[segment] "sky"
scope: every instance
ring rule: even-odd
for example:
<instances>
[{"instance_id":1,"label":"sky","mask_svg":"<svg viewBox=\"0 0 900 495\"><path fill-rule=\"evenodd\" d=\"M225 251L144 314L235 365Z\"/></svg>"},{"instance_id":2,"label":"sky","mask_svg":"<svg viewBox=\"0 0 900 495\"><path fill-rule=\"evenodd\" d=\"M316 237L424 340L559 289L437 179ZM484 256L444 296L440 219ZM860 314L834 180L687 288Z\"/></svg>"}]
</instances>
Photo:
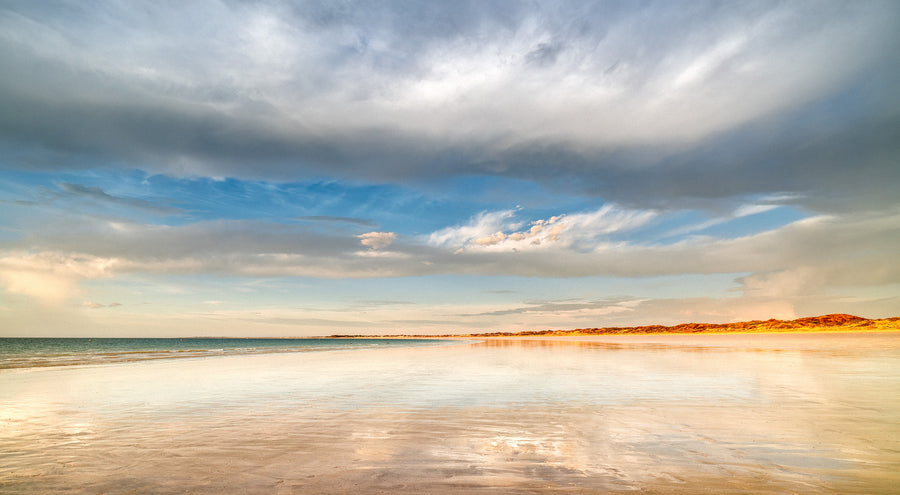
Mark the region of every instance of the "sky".
<instances>
[{"instance_id":1,"label":"sky","mask_svg":"<svg viewBox=\"0 0 900 495\"><path fill-rule=\"evenodd\" d=\"M900 316L900 5L894 1L732 2L672 1L235 1L5 1L0 12L0 336L278 336L511 331L793 318L841 312L872 318Z\"/></svg>"}]
</instances>

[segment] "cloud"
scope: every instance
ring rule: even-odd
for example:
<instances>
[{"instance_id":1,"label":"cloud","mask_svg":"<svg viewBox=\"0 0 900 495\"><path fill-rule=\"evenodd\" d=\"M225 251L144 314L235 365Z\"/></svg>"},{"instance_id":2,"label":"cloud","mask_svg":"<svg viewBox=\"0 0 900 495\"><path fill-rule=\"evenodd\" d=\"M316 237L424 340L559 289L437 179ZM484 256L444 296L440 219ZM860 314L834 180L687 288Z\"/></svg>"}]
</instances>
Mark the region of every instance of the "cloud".
<instances>
[{"instance_id":1,"label":"cloud","mask_svg":"<svg viewBox=\"0 0 900 495\"><path fill-rule=\"evenodd\" d=\"M427 234L419 237L388 232L334 232L303 225L254 220L197 222L166 226L92 218L66 218L51 228L30 230L25 238L5 243L0 250L0 286L11 309L58 307L111 326L122 311L77 311L83 302L114 307L107 295L92 292L105 283L139 279L152 286L181 283L196 274L216 287L195 297L206 312L218 299L233 300L221 287L264 282L264 293L278 292L271 284L292 284L295 277L331 279L383 279L393 277L398 281L340 282L344 288L358 283L367 288L342 306L322 309L272 311L262 323L300 324L305 332L337 326L393 331L402 328L445 333L450 325L457 329L542 329L704 321L715 322L774 317L783 318L838 311L872 317L889 316L897 306L896 289L900 282L895 246L900 245L900 209L814 216L759 233L725 239L696 235L663 244L643 231L655 231L670 212L631 209L610 205L595 210L527 219L524 209L481 213L461 225L435 230L437 243ZM694 297L709 292L698 288L696 280L684 283L684 298L667 298L654 293L592 289L548 299L543 280L506 279L466 288L466 297L455 293L452 301L433 303L416 287L405 293L385 290L386 299L372 300L364 296L373 287L429 275L462 282L469 276L577 278L579 287L592 287L595 281L585 277L672 277L665 284L681 285L681 276L712 274L735 282L725 297ZM485 296L479 287L515 287L523 300ZM763 207L733 208L725 215L754 213ZM494 243L474 242L493 232L506 236ZM348 320L345 312L367 311ZM234 326L235 335L248 330Z\"/></svg>"},{"instance_id":2,"label":"cloud","mask_svg":"<svg viewBox=\"0 0 900 495\"><path fill-rule=\"evenodd\" d=\"M389 306L406 305L410 305L414 304L413 302L400 300L379 300L362 300L358 301L358 304L363 307L378 307Z\"/></svg>"},{"instance_id":3,"label":"cloud","mask_svg":"<svg viewBox=\"0 0 900 495\"><path fill-rule=\"evenodd\" d=\"M80 280L134 272L167 274L202 273L243 276L392 277L444 274L471 274L552 277L611 276L643 276L724 273L771 273L808 266L825 276L828 283L848 286L892 283L900 279L892 248L900 243L900 214L894 211L811 217L760 233L727 239L696 236L665 244L638 241L624 234L646 228L658 213L607 206L591 212L561 215L526 223L516 219L514 210L478 214L469 223L436 231L428 236L401 238L394 232L370 232L359 235L318 231L299 226L260 221L213 221L164 226L97 219L69 220L46 231L33 231L24 239L7 243L0 257L0 269L9 281L24 273ZM26 283L11 284L21 292Z\"/></svg>"},{"instance_id":4,"label":"cloud","mask_svg":"<svg viewBox=\"0 0 900 495\"><path fill-rule=\"evenodd\" d=\"M774 298L724 297L715 298L705 297L648 299L635 305L630 313L613 313L603 318L603 326L623 326L660 324L665 325L673 325L690 322L705 323L722 323L774 318L787 320L797 318L800 314L794 301Z\"/></svg>"},{"instance_id":5,"label":"cloud","mask_svg":"<svg viewBox=\"0 0 900 495\"><path fill-rule=\"evenodd\" d=\"M72 295L76 290L76 279L72 277L58 276L33 270L12 270L5 268L0 273L0 281L8 293L26 295L47 303L58 303Z\"/></svg>"},{"instance_id":6,"label":"cloud","mask_svg":"<svg viewBox=\"0 0 900 495\"><path fill-rule=\"evenodd\" d=\"M8 293L26 295L47 304L58 304L79 293L77 285L80 280L104 278L110 275L116 260L81 254L70 255L46 251L41 253L21 252L0 252L0 284Z\"/></svg>"},{"instance_id":7,"label":"cloud","mask_svg":"<svg viewBox=\"0 0 900 495\"><path fill-rule=\"evenodd\" d=\"M629 206L649 209L672 203L786 191L804 194L815 208L834 210L837 203L894 204L889 185L898 182L897 148L900 108L894 94L900 79L892 48L900 43L900 15L896 2L697 5L687 10L662 1L643 4L590 3L456 2L449 4L343 3L339 5L197 2L147 15L140 5L101 1L79 6L74 12L28 1L5 6L0 13L0 107L0 140L7 167L47 170L121 166L177 175L293 180L327 174L348 179L406 182L473 174L522 178L557 187L561 184ZM99 200L111 201L95 191L81 190Z\"/></svg>"},{"instance_id":8,"label":"cloud","mask_svg":"<svg viewBox=\"0 0 900 495\"><path fill-rule=\"evenodd\" d=\"M542 42L537 45L532 51L528 52L525 56L527 63L539 67L546 67L551 66L556 63L557 59L564 48L563 46L554 43Z\"/></svg>"},{"instance_id":9,"label":"cloud","mask_svg":"<svg viewBox=\"0 0 900 495\"><path fill-rule=\"evenodd\" d=\"M741 283L743 293L753 296L776 297L795 297L801 295L809 295L821 293L826 284L825 274L821 271L809 266L796 267L779 271L758 273L736 280Z\"/></svg>"},{"instance_id":10,"label":"cloud","mask_svg":"<svg viewBox=\"0 0 900 495\"><path fill-rule=\"evenodd\" d=\"M371 220L367 219L352 217L333 216L321 215L314 215L310 216L306 216L298 217L297 220L314 222L335 223L344 223L364 227L373 227L377 225L377 223Z\"/></svg>"},{"instance_id":11,"label":"cloud","mask_svg":"<svg viewBox=\"0 0 900 495\"><path fill-rule=\"evenodd\" d=\"M606 205L592 212L553 216L549 218L532 221L525 230L518 230L523 226L522 222L511 221L515 216L515 211L483 212L472 218L468 224L445 228L428 236L428 243L435 246L456 247L459 254L462 250L505 251L516 251L549 248L593 248L600 238L632 230L644 225L655 217L656 213L652 211L640 211L623 209L612 205Z\"/></svg>"},{"instance_id":12,"label":"cloud","mask_svg":"<svg viewBox=\"0 0 900 495\"><path fill-rule=\"evenodd\" d=\"M359 238L362 245L368 247L373 250L378 250L390 246L396 239L398 234L391 232L369 232L356 236Z\"/></svg>"},{"instance_id":13,"label":"cloud","mask_svg":"<svg viewBox=\"0 0 900 495\"><path fill-rule=\"evenodd\" d=\"M726 223L735 219L741 218L758 214L773 210L780 206L777 204L764 204L755 203L751 204L744 204L740 205L727 215L719 216L697 224L687 225L673 229L664 234L662 238L685 235L689 233L701 231L714 226ZM778 200L777 197L772 199Z\"/></svg>"},{"instance_id":14,"label":"cloud","mask_svg":"<svg viewBox=\"0 0 900 495\"><path fill-rule=\"evenodd\" d=\"M469 316L503 316L527 314L539 314L543 316L552 315L568 314L567 317L572 317L571 313L579 313L583 316L597 317L619 312L629 312L642 301L635 298L623 296L606 299L589 301L585 300L539 301L526 302L525 305L490 311Z\"/></svg>"},{"instance_id":15,"label":"cloud","mask_svg":"<svg viewBox=\"0 0 900 495\"><path fill-rule=\"evenodd\" d=\"M802 300L771 297L699 297L643 298L619 296L602 299L588 300L531 301L517 306L512 304L506 308L467 315L474 320L492 323L504 331L514 330L546 330L605 327L620 327L640 325L673 325L690 322L709 323L721 323L773 318L784 319L796 318L810 309ZM859 310L863 305L847 304L845 308Z\"/></svg>"},{"instance_id":16,"label":"cloud","mask_svg":"<svg viewBox=\"0 0 900 495\"><path fill-rule=\"evenodd\" d=\"M71 231L56 230L8 244L0 254L0 282L8 293L24 295L52 303L78 297L80 282L136 274L160 277L193 274L250 278L314 277L331 279L459 275L546 277L555 278L600 276L627 277L734 274L744 298L797 298L852 293L863 286L872 297L885 297L891 286L900 282L894 246L900 245L900 212L888 212L812 217L756 234L728 239L694 236L669 244L613 238L625 229L647 225L642 212L612 208L564 216L553 222L542 220L523 225L510 213L477 215L470 223L433 236L400 238L391 232L372 232L361 235L324 233L294 225L280 225L258 221L199 222L172 227L99 221L82 225L70 223ZM473 243L500 224L508 238L490 246ZM556 241L546 240L531 249L534 239L544 239L562 224ZM521 240L510 239L512 233L530 234L535 226L545 229ZM442 242L430 244L432 237Z\"/></svg>"},{"instance_id":17,"label":"cloud","mask_svg":"<svg viewBox=\"0 0 900 495\"><path fill-rule=\"evenodd\" d=\"M84 301L81 305L88 308L93 309L108 308L112 308L122 306L122 303L113 302L108 304L104 304L91 301Z\"/></svg>"},{"instance_id":18,"label":"cloud","mask_svg":"<svg viewBox=\"0 0 900 495\"><path fill-rule=\"evenodd\" d=\"M427 240L428 244L435 246L442 246L459 247L474 239L479 239L491 236L500 231L518 225L514 222L508 221L516 215L513 209L494 212L482 212L471 219L467 224L442 229L428 235Z\"/></svg>"},{"instance_id":19,"label":"cloud","mask_svg":"<svg viewBox=\"0 0 900 495\"><path fill-rule=\"evenodd\" d=\"M184 213L183 209L161 205L151 201L137 198L131 198L114 196L107 193L99 187L91 187L73 183L61 183L56 186L70 196L87 198L96 202L108 204L115 206L125 206L144 210L160 214L172 215L177 214Z\"/></svg>"}]
</instances>

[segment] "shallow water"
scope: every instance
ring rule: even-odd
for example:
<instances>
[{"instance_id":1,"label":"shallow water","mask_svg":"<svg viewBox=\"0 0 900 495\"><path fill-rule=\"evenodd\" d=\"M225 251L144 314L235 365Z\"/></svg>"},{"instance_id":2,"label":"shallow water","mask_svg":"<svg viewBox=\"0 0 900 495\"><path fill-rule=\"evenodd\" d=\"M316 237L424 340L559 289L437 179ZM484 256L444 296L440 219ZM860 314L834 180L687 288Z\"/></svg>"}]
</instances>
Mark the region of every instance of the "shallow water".
<instances>
[{"instance_id":1,"label":"shallow water","mask_svg":"<svg viewBox=\"0 0 900 495\"><path fill-rule=\"evenodd\" d=\"M805 335L626 336L559 340L498 340L451 346L226 356L39 369L0 371L0 493L515 493L614 493L638 490L655 493L896 493L900 476L900 333Z\"/></svg>"},{"instance_id":2,"label":"shallow water","mask_svg":"<svg viewBox=\"0 0 900 495\"><path fill-rule=\"evenodd\" d=\"M306 338L100 338L0 338L0 369L13 369L119 363L148 360L204 357L243 354L267 354L283 352L315 352L331 350L356 349L379 347L404 347L447 344L448 341L433 339L403 339L371 338L356 339Z\"/></svg>"}]
</instances>

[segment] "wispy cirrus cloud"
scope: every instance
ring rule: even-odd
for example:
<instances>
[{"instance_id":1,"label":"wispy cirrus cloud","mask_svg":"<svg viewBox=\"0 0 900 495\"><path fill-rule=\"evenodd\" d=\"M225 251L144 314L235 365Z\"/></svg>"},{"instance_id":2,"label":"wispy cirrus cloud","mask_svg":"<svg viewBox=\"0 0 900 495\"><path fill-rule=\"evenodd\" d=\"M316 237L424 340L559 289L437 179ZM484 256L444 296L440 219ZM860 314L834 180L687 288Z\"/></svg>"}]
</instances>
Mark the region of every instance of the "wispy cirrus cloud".
<instances>
[{"instance_id":1,"label":"wispy cirrus cloud","mask_svg":"<svg viewBox=\"0 0 900 495\"><path fill-rule=\"evenodd\" d=\"M96 186L86 186L81 184L69 183L61 183L56 186L69 196L85 198L99 203L117 207L128 207L135 208L159 214L172 215L185 213L184 209L169 206L152 201L140 198L115 196L108 193L101 188Z\"/></svg>"},{"instance_id":2,"label":"wispy cirrus cloud","mask_svg":"<svg viewBox=\"0 0 900 495\"><path fill-rule=\"evenodd\" d=\"M563 313L580 313L585 316L595 317L620 312L631 311L633 307L640 303L640 299L624 296L617 297L600 300L584 300L540 301L526 301L523 305L481 313L471 316L503 316L528 314L555 315Z\"/></svg>"},{"instance_id":3,"label":"wispy cirrus cloud","mask_svg":"<svg viewBox=\"0 0 900 495\"><path fill-rule=\"evenodd\" d=\"M671 230L663 234L661 238L667 238L674 237L705 230L712 227L726 223L733 220L758 214L770 211L780 207L778 204L753 203L740 205L736 208L727 214L712 218L696 224L685 225Z\"/></svg>"},{"instance_id":4,"label":"wispy cirrus cloud","mask_svg":"<svg viewBox=\"0 0 900 495\"><path fill-rule=\"evenodd\" d=\"M309 215L307 216L302 216L297 218L298 221L313 222L331 223L338 224L348 224L363 227L374 227L378 225L373 220L353 217L332 216L326 215Z\"/></svg>"},{"instance_id":5,"label":"wispy cirrus cloud","mask_svg":"<svg viewBox=\"0 0 900 495\"><path fill-rule=\"evenodd\" d=\"M502 251L516 251L545 248L570 248L593 249L599 239L635 229L644 225L657 215L654 211L631 210L611 205L607 205L595 211L582 213L558 215L525 223L515 220L515 211L483 212L470 219L469 223L443 229L428 236L428 243L435 246L454 247L460 252L467 250Z\"/></svg>"}]
</instances>

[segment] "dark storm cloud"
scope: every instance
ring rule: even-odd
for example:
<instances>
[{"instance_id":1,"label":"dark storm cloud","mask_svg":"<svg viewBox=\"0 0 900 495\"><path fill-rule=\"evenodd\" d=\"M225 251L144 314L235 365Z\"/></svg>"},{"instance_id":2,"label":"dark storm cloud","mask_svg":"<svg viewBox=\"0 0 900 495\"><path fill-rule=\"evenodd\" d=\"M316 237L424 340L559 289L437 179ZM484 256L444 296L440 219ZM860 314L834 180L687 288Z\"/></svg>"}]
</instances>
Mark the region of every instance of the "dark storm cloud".
<instances>
[{"instance_id":1,"label":"dark storm cloud","mask_svg":"<svg viewBox=\"0 0 900 495\"><path fill-rule=\"evenodd\" d=\"M496 163L507 164L498 174L529 178L552 186L559 190L573 190L637 207L704 207L717 200L756 194L795 193L795 202L816 210L841 211L876 208L881 205L895 203L897 186L900 180L900 113L876 111L864 116L848 116L839 124L824 127L820 118L827 118L820 109L790 115L764 125L751 125L712 137L694 146L681 150L650 146L640 149L619 149L593 155L581 154L554 144L525 146L507 151ZM546 167L548 163L557 164L555 168Z\"/></svg>"},{"instance_id":2,"label":"dark storm cloud","mask_svg":"<svg viewBox=\"0 0 900 495\"><path fill-rule=\"evenodd\" d=\"M4 167L53 170L121 166L171 174L287 180L323 175L362 180L408 182L459 175L495 175L530 179L564 191L596 195L634 206L661 207L778 192L796 193L808 207L826 210L894 204L892 186L898 184L899 70L894 58L900 39L900 12L896 3L782 3L484 2L200 2L166 8L153 3L11 2L0 8L0 138Z\"/></svg>"}]
</instances>

